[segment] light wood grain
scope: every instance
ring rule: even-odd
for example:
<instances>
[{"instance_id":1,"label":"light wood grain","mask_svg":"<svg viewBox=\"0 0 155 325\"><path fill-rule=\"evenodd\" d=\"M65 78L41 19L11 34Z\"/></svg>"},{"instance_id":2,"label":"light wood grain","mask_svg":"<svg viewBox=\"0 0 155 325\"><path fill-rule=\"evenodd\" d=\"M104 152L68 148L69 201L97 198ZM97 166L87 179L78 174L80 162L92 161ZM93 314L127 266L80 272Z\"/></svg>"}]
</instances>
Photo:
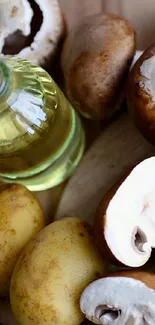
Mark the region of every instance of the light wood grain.
<instances>
[{"instance_id":1,"label":"light wood grain","mask_svg":"<svg viewBox=\"0 0 155 325\"><path fill-rule=\"evenodd\" d=\"M155 40L154 36L155 34L155 24L154 19L155 5L155 1L153 0L135 0L102 0L102 10L105 11L115 13L123 16L129 20L132 23L136 30L137 36L137 49L142 50L143 50L150 46Z\"/></svg>"},{"instance_id":2,"label":"light wood grain","mask_svg":"<svg viewBox=\"0 0 155 325\"><path fill-rule=\"evenodd\" d=\"M92 225L95 212L103 196L122 176L139 162L142 160L155 154L155 148L146 141L137 130L127 114L123 114L118 120L111 124L93 144L83 159L75 174L68 184L63 194L57 211L56 218L57 219L63 218L65 216L75 216L82 217Z\"/></svg>"},{"instance_id":3,"label":"light wood grain","mask_svg":"<svg viewBox=\"0 0 155 325\"><path fill-rule=\"evenodd\" d=\"M155 6L155 1L153 0L108 0L60 0L60 3L68 24L69 30L80 20L85 16L97 13L101 11L115 13L123 16L131 22L135 28L137 33L137 49L142 50L146 48L151 45L155 41L154 37L155 33L155 24L154 20Z\"/></svg>"},{"instance_id":4,"label":"light wood grain","mask_svg":"<svg viewBox=\"0 0 155 325\"><path fill-rule=\"evenodd\" d=\"M60 0L60 3L63 11L65 15L68 26L69 30L70 29L80 21L83 17L88 15L97 13L101 11L102 11L103 3L103 1L101 0Z\"/></svg>"}]
</instances>

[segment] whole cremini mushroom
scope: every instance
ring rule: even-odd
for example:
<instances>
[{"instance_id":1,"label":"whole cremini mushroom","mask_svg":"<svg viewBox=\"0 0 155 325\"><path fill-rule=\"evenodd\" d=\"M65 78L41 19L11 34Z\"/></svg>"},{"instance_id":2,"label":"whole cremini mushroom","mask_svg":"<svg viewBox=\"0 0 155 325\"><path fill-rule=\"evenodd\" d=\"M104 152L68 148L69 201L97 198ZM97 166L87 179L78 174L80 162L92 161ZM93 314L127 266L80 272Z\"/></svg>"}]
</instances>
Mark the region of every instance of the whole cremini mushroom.
<instances>
[{"instance_id":1,"label":"whole cremini mushroom","mask_svg":"<svg viewBox=\"0 0 155 325\"><path fill-rule=\"evenodd\" d=\"M95 119L105 119L110 117L114 112L120 108L123 96L125 80L126 80L129 68L135 52L135 31L128 21L121 17L116 15L99 13L99 14L88 16L77 26L72 29L65 41L61 57L61 63L64 75L66 93L74 107L80 111L85 117Z\"/></svg>"},{"instance_id":2,"label":"whole cremini mushroom","mask_svg":"<svg viewBox=\"0 0 155 325\"><path fill-rule=\"evenodd\" d=\"M155 191L155 157L151 157L143 161L135 167L121 185L109 191L102 201L97 211L95 218L94 230L97 243L100 250L105 258L108 259L114 263L118 264L118 263L132 267L139 267L145 264L149 260L151 253L151 247L155 248L155 205L154 201Z\"/></svg>"},{"instance_id":3,"label":"whole cremini mushroom","mask_svg":"<svg viewBox=\"0 0 155 325\"><path fill-rule=\"evenodd\" d=\"M137 127L144 137L148 140L153 144L155 144L155 44L149 48L143 53L135 64L129 75L127 86L127 101L129 110Z\"/></svg>"},{"instance_id":4,"label":"whole cremini mushroom","mask_svg":"<svg viewBox=\"0 0 155 325\"><path fill-rule=\"evenodd\" d=\"M80 300L80 304L81 310L87 318L96 324L109 325L150 325L154 325L155 321L155 308L154 310L155 302L155 275L147 272L133 271L126 272L114 273L112 275L95 281L88 286L84 291L82 295Z\"/></svg>"},{"instance_id":5,"label":"whole cremini mushroom","mask_svg":"<svg viewBox=\"0 0 155 325\"><path fill-rule=\"evenodd\" d=\"M64 34L64 21L58 0L4 0L0 2L0 51L1 55L11 54L15 54L20 57L27 59L38 65L46 66L53 58L56 52L59 42ZM22 46L20 47L20 42Z\"/></svg>"}]
</instances>

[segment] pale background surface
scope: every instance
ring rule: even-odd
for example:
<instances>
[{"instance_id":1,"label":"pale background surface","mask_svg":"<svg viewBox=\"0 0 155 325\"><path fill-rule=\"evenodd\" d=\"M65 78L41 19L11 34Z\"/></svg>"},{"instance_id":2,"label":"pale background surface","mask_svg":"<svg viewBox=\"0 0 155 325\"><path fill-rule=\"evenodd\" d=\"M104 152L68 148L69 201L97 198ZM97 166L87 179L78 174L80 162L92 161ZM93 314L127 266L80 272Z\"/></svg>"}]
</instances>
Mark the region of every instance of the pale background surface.
<instances>
[{"instance_id":1,"label":"pale background surface","mask_svg":"<svg viewBox=\"0 0 155 325\"><path fill-rule=\"evenodd\" d=\"M114 13L120 14L124 16L131 21L136 28L137 32L138 44L138 48L142 49L150 45L150 43L154 41L155 37L155 22L154 18L155 14L155 0L59 0L65 13L68 21L69 27L73 26L77 21L83 17L88 14L96 13L101 11L108 11Z\"/></svg>"},{"instance_id":2,"label":"pale background surface","mask_svg":"<svg viewBox=\"0 0 155 325\"><path fill-rule=\"evenodd\" d=\"M69 30L73 26L86 15L96 13L102 11L106 11L123 15L131 21L135 27L137 31L137 43L138 49L144 49L148 46L155 41L155 22L154 18L155 10L155 0L90 0L60 0L61 5L67 19ZM52 215L53 215L59 200L64 187L64 184L53 189L43 193L38 193L37 195L40 199L45 210L48 221L51 221ZM0 323L4 325L14 325L15 323L12 317L7 303L1 302L0 307ZM99 127L95 123L94 128Z\"/></svg>"}]
</instances>

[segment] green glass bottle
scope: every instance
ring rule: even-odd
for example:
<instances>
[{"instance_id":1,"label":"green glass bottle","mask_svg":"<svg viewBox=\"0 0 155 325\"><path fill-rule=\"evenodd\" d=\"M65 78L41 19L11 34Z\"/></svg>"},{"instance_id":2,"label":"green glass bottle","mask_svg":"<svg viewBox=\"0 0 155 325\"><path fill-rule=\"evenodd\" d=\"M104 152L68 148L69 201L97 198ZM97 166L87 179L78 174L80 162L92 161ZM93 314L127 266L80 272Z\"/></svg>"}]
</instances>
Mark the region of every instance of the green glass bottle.
<instances>
[{"instance_id":1,"label":"green glass bottle","mask_svg":"<svg viewBox=\"0 0 155 325\"><path fill-rule=\"evenodd\" d=\"M9 57L5 59L0 59L0 179L6 182L20 183L35 191L44 190L54 186L62 182L73 173L83 154L85 141L83 129L79 117L54 81L45 70L25 60L19 59L15 57Z\"/></svg>"}]
</instances>

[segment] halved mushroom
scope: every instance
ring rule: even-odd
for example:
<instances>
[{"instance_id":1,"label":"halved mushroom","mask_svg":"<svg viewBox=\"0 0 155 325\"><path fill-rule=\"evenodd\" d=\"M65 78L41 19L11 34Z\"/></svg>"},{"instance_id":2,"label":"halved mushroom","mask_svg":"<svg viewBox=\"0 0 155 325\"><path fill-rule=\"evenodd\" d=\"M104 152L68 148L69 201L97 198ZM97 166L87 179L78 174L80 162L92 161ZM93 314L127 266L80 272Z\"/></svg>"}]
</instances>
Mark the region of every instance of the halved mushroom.
<instances>
[{"instance_id":1,"label":"halved mushroom","mask_svg":"<svg viewBox=\"0 0 155 325\"><path fill-rule=\"evenodd\" d=\"M155 275L153 274L142 272L135 272L129 271L127 272L122 272L114 274L105 278L100 279L90 284L84 291L81 297L80 302L80 306L81 310L87 318L96 324L109 325L155 325L155 289Z\"/></svg>"},{"instance_id":2,"label":"halved mushroom","mask_svg":"<svg viewBox=\"0 0 155 325\"><path fill-rule=\"evenodd\" d=\"M9 54L9 50L7 54L6 43L7 45L11 42L12 47L16 55L22 58L28 59L34 63L40 65L44 66L54 55L58 46L58 44L63 35L64 31L64 21L58 0L4 0L0 2L0 53L4 55ZM25 40L25 44L19 33L19 30L23 36L30 36L30 45ZM37 29L36 28L37 24L39 29L34 37L31 37L33 33L33 28ZM18 51L16 49L16 43L21 43L23 48ZM42 22L39 22L41 15L42 17ZM35 19L35 23L31 24L33 19ZM42 14L38 15L39 10ZM20 44L17 45L20 47Z\"/></svg>"},{"instance_id":3,"label":"halved mushroom","mask_svg":"<svg viewBox=\"0 0 155 325\"><path fill-rule=\"evenodd\" d=\"M149 260L151 253L151 247L155 248L155 156L145 160L136 166L118 188L118 185L108 193L103 199L96 214L94 228L97 243L100 250L106 259L108 259L114 263L119 263L133 267L138 267L144 265Z\"/></svg>"}]
</instances>

